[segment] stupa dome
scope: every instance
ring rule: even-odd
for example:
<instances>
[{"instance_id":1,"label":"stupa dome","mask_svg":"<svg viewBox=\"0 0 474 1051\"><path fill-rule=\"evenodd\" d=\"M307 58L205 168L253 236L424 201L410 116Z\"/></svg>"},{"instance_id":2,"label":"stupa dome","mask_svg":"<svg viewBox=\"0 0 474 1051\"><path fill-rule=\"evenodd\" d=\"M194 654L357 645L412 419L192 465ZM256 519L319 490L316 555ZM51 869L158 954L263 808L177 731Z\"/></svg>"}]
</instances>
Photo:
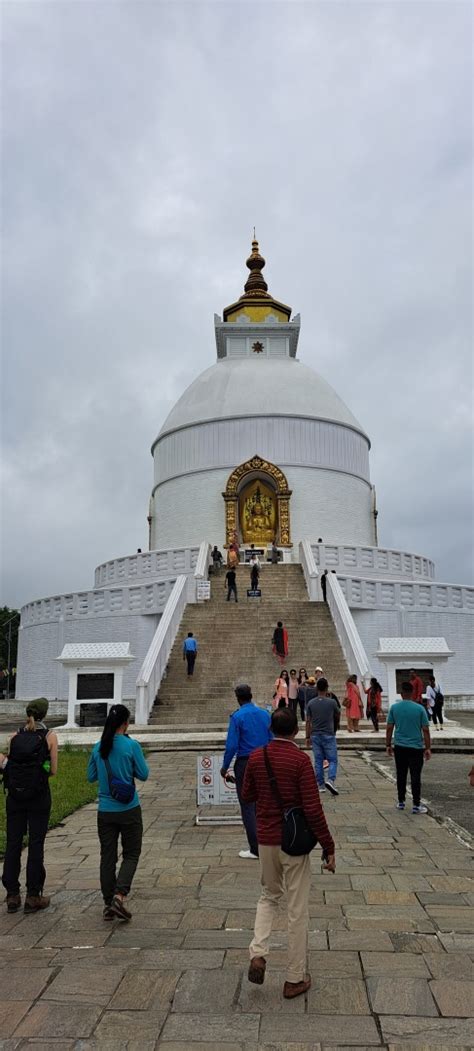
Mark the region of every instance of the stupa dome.
<instances>
[{"instance_id":1,"label":"stupa dome","mask_svg":"<svg viewBox=\"0 0 474 1051\"><path fill-rule=\"evenodd\" d=\"M277 416L298 417L329 421L352 428L366 436L360 424L336 392L326 380L311 368L292 358L265 358L255 355L251 358L223 358L200 374L181 396L169 414L161 429L159 437L180 428L212 420L248 417Z\"/></svg>"}]
</instances>

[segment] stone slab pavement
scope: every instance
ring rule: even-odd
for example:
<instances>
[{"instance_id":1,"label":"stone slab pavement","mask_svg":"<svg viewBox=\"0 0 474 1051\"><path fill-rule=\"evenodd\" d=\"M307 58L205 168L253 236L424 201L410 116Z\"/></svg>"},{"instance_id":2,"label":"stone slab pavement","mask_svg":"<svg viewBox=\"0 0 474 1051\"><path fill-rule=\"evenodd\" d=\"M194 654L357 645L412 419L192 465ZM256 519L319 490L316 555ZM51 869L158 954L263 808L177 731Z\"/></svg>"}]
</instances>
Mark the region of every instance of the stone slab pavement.
<instances>
[{"instance_id":1,"label":"stone slab pavement","mask_svg":"<svg viewBox=\"0 0 474 1051\"><path fill-rule=\"evenodd\" d=\"M318 852L313 852L309 962L313 984L308 996L289 1003L282 999L286 938L284 913L277 922L264 986L250 986L246 977L249 944L259 886L258 863L238 859L237 852L244 844L241 827L195 826L195 753L152 754L150 779L141 792L145 827L144 848L131 898L132 923L104 923L98 886L98 849L95 806L80 809L47 837L46 861L52 904L47 912L33 916L0 914L0 1050L9 1051L29 1047L46 1051L153 1051L199 1051L330 1051L373 1048L402 1049L471 1048L474 1030L474 875L471 850L431 816L416 817L394 809L393 785L358 756L342 756L339 798L322 797L337 846L337 874L321 874Z\"/></svg>"}]
</instances>

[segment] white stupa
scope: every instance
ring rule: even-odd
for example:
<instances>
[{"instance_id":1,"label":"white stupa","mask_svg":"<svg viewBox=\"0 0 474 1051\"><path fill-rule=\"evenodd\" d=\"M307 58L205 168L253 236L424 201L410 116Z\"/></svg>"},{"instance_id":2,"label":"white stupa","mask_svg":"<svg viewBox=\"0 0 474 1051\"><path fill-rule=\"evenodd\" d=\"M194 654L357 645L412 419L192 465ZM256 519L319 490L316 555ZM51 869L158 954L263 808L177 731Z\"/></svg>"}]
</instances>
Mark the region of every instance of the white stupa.
<instances>
[{"instance_id":1,"label":"white stupa","mask_svg":"<svg viewBox=\"0 0 474 1051\"><path fill-rule=\"evenodd\" d=\"M375 497L369 474L369 439L360 424L330 385L296 358L300 325L299 315L290 321L291 309L270 296L262 272L265 262L254 239L247 265L251 271L241 298L223 311L223 320L215 316L217 361L188 387L166 419L153 446L154 482L150 505L150 547L197 544L204 536L229 543L234 530L244 542L264 543L273 540L287 549L307 536L330 537L332 541L365 544L376 544Z\"/></svg>"},{"instance_id":2,"label":"white stupa","mask_svg":"<svg viewBox=\"0 0 474 1051\"><path fill-rule=\"evenodd\" d=\"M255 239L247 264L250 274L241 297L215 318L217 360L188 387L169 414L153 444L154 482L149 506L150 550L112 558L96 568L93 588L29 602L21 611L16 697L23 700L43 695L63 706L68 694L68 673L58 657L70 646L121 644L135 657L123 670L124 697L133 703L139 681L141 713L149 711L186 603L196 601L207 572L210 544L239 546L241 559L251 543L264 553L275 542L285 560L302 563L310 601L321 601L319 574L327 568L330 579L330 610L348 665L360 675L375 673L392 699L401 675L411 666L440 673L445 695L458 705L473 701L473 634L474 588L436 581L434 563L424 555L378 546L375 492L369 477L369 437L328 382L297 359L300 317L270 295L262 272L265 264Z\"/></svg>"}]
</instances>

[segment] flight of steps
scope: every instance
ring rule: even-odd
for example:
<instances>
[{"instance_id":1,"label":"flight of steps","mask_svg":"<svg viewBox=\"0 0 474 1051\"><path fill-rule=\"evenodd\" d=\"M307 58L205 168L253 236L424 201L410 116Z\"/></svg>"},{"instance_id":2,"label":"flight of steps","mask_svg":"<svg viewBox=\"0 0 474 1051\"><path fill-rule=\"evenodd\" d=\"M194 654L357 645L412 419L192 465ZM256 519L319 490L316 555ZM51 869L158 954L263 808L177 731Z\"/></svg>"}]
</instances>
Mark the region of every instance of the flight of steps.
<instances>
[{"instance_id":1,"label":"flight of steps","mask_svg":"<svg viewBox=\"0 0 474 1051\"><path fill-rule=\"evenodd\" d=\"M211 580L211 599L203 604L187 604L169 662L167 674L161 684L157 702L152 711L150 723L161 727L172 726L182 730L226 726L229 714L237 706L233 690L238 682L250 683L257 704L270 704L280 666L271 649L271 639L278 619L284 622L289 638L289 655L285 664L287 669L305 666L312 675L317 664L322 666L333 690L341 699L348 670L328 608L322 603L309 602L301 566L294 564L267 565L260 571L262 597L261 601L247 599L246 591L249 586L250 571L248 566L240 566L237 571L238 604L226 601L225 570ZM199 650L193 677L188 679L182 655L183 640L191 630L197 639Z\"/></svg>"}]
</instances>

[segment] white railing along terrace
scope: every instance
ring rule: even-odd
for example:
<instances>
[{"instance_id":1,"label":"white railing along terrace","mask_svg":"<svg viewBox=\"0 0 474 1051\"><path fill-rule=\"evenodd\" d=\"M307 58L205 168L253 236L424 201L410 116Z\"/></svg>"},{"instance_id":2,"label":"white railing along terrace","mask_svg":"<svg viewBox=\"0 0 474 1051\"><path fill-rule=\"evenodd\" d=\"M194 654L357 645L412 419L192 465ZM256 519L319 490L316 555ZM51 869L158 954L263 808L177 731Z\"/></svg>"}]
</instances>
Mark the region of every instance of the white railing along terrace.
<instances>
[{"instance_id":1,"label":"white railing along terrace","mask_svg":"<svg viewBox=\"0 0 474 1051\"><path fill-rule=\"evenodd\" d=\"M176 580L177 574L191 574L195 568L199 553L199 546L193 546L188 548L166 549L160 549L138 553L108 561L96 567L94 586L98 588L106 587L116 583L124 584L142 580L173 576Z\"/></svg>"},{"instance_id":2,"label":"white railing along terrace","mask_svg":"<svg viewBox=\"0 0 474 1051\"><path fill-rule=\"evenodd\" d=\"M338 579L335 574L328 574L327 581L327 601L345 659L351 674L355 674L363 681L368 682L372 674L368 658L358 632Z\"/></svg>"},{"instance_id":3,"label":"white railing along terrace","mask_svg":"<svg viewBox=\"0 0 474 1051\"><path fill-rule=\"evenodd\" d=\"M459 612L474 613L474 587L459 586L434 582L425 583L403 580L369 579L337 573L337 578L350 608L405 609L430 610L442 612L452 611ZM329 573L327 579L334 578L335 574Z\"/></svg>"},{"instance_id":4,"label":"white railing along terrace","mask_svg":"<svg viewBox=\"0 0 474 1051\"><path fill-rule=\"evenodd\" d=\"M79 592L42 599L29 603L21 609L21 623L22 627L44 622L92 617L115 614L135 614L162 613L176 581L176 576L166 579L132 587L118 587Z\"/></svg>"},{"instance_id":5,"label":"white railing along terrace","mask_svg":"<svg viewBox=\"0 0 474 1051\"><path fill-rule=\"evenodd\" d=\"M318 544L312 542L312 549L315 561L320 571L335 569L339 577L343 573L367 576L383 577L387 576L397 578L406 576L412 579L434 580L435 571L434 562L423 556L394 549L388 549L370 546L358 545Z\"/></svg>"},{"instance_id":6,"label":"white railing along terrace","mask_svg":"<svg viewBox=\"0 0 474 1051\"><path fill-rule=\"evenodd\" d=\"M135 724L140 725L147 724L156 695L165 672L171 651L187 602L187 579L186 575L180 575L176 581L139 673L137 680L136 690Z\"/></svg>"}]
</instances>

